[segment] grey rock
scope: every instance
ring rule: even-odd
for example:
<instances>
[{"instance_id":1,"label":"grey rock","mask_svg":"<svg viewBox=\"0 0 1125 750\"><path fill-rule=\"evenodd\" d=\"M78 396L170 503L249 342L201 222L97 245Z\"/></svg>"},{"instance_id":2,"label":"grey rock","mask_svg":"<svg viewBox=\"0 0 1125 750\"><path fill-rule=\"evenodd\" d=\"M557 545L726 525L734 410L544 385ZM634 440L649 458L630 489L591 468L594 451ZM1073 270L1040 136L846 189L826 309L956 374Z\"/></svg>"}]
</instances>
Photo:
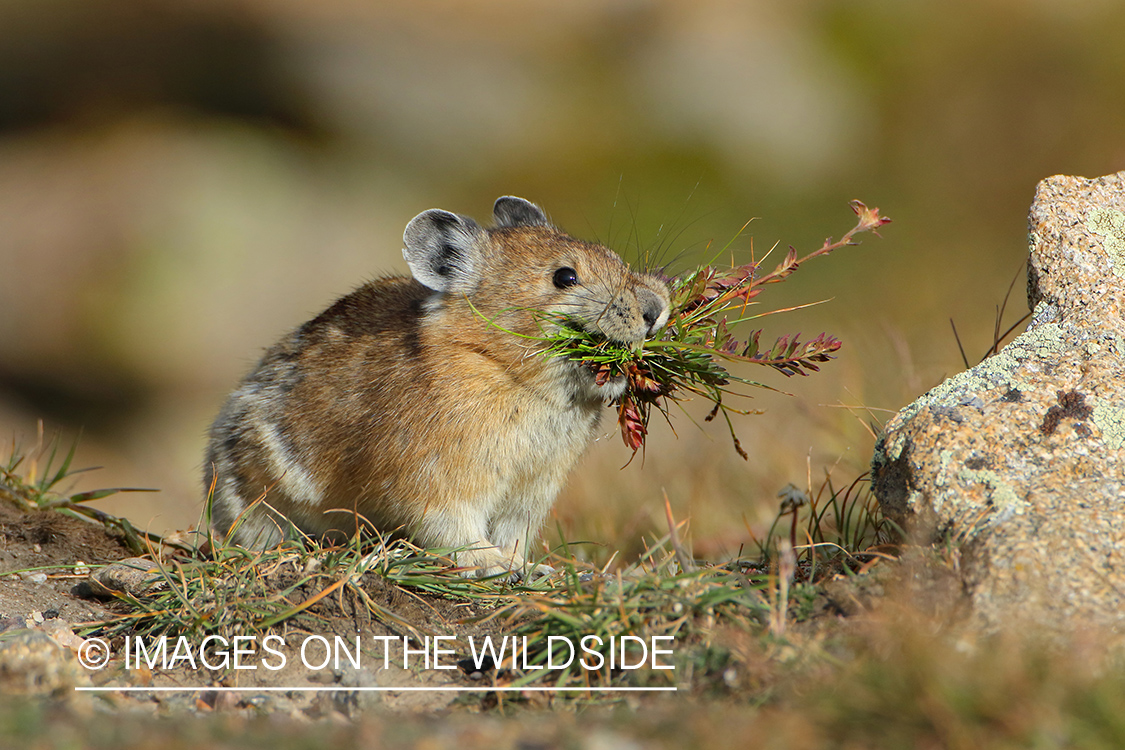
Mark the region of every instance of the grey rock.
<instances>
[{"instance_id":1,"label":"grey rock","mask_svg":"<svg viewBox=\"0 0 1125 750\"><path fill-rule=\"evenodd\" d=\"M1040 182L1029 217L1028 301L1034 312L1030 328L989 360L951 378L903 409L889 422L873 458L873 484L883 510L922 544L944 539L956 553L965 587L980 618L997 626L1018 617L1052 621L1065 628L1079 622L1113 627L1125 621L1125 288L1125 176L1125 172L1097 179L1057 176Z\"/></svg>"}]
</instances>

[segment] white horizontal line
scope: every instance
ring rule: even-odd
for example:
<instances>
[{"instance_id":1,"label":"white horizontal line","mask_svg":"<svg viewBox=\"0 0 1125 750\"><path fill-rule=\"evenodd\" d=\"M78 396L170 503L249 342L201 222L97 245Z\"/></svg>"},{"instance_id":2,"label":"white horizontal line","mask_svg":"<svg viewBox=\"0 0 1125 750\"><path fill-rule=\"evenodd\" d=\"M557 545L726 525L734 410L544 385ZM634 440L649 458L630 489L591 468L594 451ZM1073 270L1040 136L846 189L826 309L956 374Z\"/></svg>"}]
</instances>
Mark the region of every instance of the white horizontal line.
<instances>
[{"instance_id":1,"label":"white horizontal line","mask_svg":"<svg viewBox=\"0 0 1125 750\"><path fill-rule=\"evenodd\" d=\"M330 686L285 687L269 686L253 687L204 686L194 687L172 687L164 686L142 687L133 686L109 687L75 686L74 691L87 692L241 692L247 693L266 692L434 692L447 691L470 692L676 692L678 687L602 687L484 686L480 687L464 686L403 686L399 687L387 686L366 686L362 687Z\"/></svg>"}]
</instances>

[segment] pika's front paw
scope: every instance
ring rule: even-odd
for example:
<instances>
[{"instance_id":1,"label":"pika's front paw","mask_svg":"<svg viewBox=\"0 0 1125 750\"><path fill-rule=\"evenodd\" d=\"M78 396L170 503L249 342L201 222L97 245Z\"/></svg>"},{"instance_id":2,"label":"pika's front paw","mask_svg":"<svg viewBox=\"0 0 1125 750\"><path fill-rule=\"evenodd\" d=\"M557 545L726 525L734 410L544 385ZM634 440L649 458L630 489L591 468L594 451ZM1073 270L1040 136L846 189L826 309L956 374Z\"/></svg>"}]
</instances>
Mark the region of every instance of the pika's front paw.
<instances>
[{"instance_id":1,"label":"pika's front paw","mask_svg":"<svg viewBox=\"0 0 1125 750\"><path fill-rule=\"evenodd\" d=\"M514 583L525 580L529 581L550 575L556 572L550 566L541 564L535 565L529 564L520 554L505 555L495 547L465 550L454 554L454 561L461 570L461 575L467 577L490 578L494 577L508 583Z\"/></svg>"},{"instance_id":2,"label":"pika's front paw","mask_svg":"<svg viewBox=\"0 0 1125 750\"><path fill-rule=\"evenodd\" d=\"M527 580L534 580L538 578L552 576L556 571L554 568L548 565L542 564L538 564L533 566L528 565L528 573Z\"/></svg>"},{"instance_id":3,"label":"pika's front paw","mask_svg":"<svg viewBox=\"0 0 1125 750\"><path fill-rule=\"evenodd\" d=\"M521 567L509 569L509 582L514 583L522 581L530 582L553 575L556 571L550 566L543 564L539 564L535 565L525 562Z\"/></svg>"},{"instance_id":4,"label":"pika's front paw","mask_svg":"<svg viewBox=\"0 0 1125 750\"><path fill-rule=\"evenodd\" d=\"M556 571L550 566L542 564L534 565L524 562L522 565L508 569L506 581L509 583L530 582L553 575Z\"/></svg>"}]
</instances>

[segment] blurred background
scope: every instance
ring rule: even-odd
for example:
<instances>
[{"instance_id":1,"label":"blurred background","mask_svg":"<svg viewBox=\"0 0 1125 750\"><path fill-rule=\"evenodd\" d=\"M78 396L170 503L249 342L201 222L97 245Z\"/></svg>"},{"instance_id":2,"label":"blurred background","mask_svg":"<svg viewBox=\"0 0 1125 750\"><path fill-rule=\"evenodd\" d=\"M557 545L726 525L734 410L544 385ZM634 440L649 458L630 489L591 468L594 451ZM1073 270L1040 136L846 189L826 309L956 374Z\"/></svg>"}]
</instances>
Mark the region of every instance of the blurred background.
<instances>
[{"instance_id":1,"label":"blurred background","mask_svg":"<svg viewBox=\"0 0 1125 750\"><path fill-rule=\"evenodd\" d=\"M813 0L782 3L717 0L481 0L477 2L297 0L8 0L0 5L0 441L33 447L38 421L67 441L82 431L75 465L105 467L80 477L80 489L119 485L159 488L157 494L121 496L98 504L158 533L195 524L201 507L201 462L206 430L226 394L268 345L369 277L406 270L400 254L402 228L417 212L436 206L486 219L496 196L513 193L540 203L571 234L608 243L628 258L659 257L674 271L696 264L757 217L731 248L740 262L778 242L808 251L853 225L847 201L858 197L895 220L877 237L817 261L759 298L766 307L832 299L819 307L765 319L765 340L789 332L834 334L845 342L839 357L814 377L789 380L769 371L749 374L795 395L758 394L744 406L766 412L735 422L751 460L738 458L722 425L692 426L700 409L674 415L676 434L654 419L647 454L630 464L611 417L557 505L545 537L591 540L590 556L633 550L662 527L665 494L678 518L689 517L698 555L733 555L773 517L782 485L817 486L828 470L843 485L865 469L873 443L868 429L962 366L951 317L974 364L992 343L996 312L1026 255L1026 215L1037 181L1056 172L1096 177L1125 167L1125 5L1114 0ZM1008 304L1004 328L1027 310L1022 275Z\"/></svg>"}]
</instances>

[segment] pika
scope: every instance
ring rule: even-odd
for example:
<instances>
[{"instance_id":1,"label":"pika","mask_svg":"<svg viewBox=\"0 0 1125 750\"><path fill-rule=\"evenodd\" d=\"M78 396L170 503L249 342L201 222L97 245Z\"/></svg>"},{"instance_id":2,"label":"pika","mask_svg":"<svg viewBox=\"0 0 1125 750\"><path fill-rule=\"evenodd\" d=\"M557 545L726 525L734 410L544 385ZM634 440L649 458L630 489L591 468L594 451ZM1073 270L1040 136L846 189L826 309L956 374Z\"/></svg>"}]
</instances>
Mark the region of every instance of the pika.
<instances>
[{"instance_id":1,"label":"pika","mask_svg":"<svg viewBox=\"0 0 1125 750\"><path fill-rule=\"evenodd\" d=\"M403 254L413 277L387 277L366 283L272 346L228 399L211 427L205 463L205 487L213 487L211 518L216 532L242 547L269 548L296 534L351 534L364 524L383 533L409 536L421 546L459 548L455 563L478 575L525 574L528 544L535 538L569 471L596 434L604 403L624 393L623 377L599 385L588 367L560 356L543 356L543 327L560 318L613 341L635 346L665 325L669 311L669 289L659 276L632 271L613 250L573 238L553 226L538 205L508 195L494 202L493 227L485 229L468 217L433 208L418 215L405 227Z\"/></svg>"}]
</instances>

